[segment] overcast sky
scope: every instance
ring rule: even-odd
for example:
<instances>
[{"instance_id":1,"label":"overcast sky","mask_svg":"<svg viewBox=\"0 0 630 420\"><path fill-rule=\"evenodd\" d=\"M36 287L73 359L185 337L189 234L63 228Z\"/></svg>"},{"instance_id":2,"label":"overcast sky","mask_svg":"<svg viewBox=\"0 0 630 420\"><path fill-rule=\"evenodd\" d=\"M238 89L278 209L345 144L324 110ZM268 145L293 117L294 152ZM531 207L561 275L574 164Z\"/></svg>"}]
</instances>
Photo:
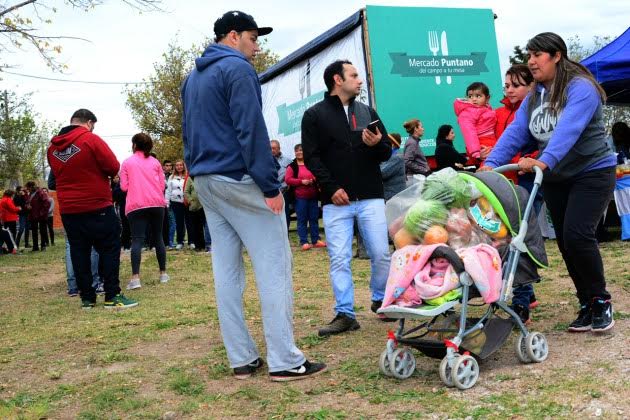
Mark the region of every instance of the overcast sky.
<instances>
[{"instance_id":1,"label":"overcast sky","mask_svg":"<svg viewBox=\"0 0 630 420\"><path fill-rule=\"evenodd\" d=\"M320 0L312 2L300 2L283 0L257 1L241 0L236 7L233 1L164 0L164 12L139 13L118 1L112 0L88 12L71 9L57 1L60 11L52 15L52 24L41 25L43 34L81 37L91 41L62 41L63 49L59 59L69 67L63 74L51 72L33 50L4 55L2 61L16 66L9 71L39 76L73 80L111 82L137 82L151 74L154 63L160 60L169 43L175 41L186 48L212 35L213 22L223 13L235 7L254 16L259 26L271 26L275 29L268 37L268 46L282 58L368 4L397 6L490 8L499 18L495 21L500 60L503 71L508 65L508 58L514 45L524 45L531 36L544 31L553 31L566 38L578 34L585 45L591 44L594 35L618 37L630 24L629 0L555 0L505 0L395 1ZM125 104L124 85L101 85L47 81L1 73L0 89L8 89L23 94L32 92L32 103L42 118L64 124L75 109L82 107L90 108L99 118L96 130L110 145L121 160L130 154L130 137L138 131Z\"/></svg>"}]
</instances>

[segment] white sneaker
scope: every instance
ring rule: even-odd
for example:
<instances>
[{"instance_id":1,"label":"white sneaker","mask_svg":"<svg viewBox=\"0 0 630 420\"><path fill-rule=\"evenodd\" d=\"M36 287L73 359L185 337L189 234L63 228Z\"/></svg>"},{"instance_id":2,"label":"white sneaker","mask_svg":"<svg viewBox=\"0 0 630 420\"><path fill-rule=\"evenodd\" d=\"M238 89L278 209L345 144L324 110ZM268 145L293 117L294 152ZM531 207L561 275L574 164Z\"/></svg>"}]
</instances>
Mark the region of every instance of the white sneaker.
<instances>
[{"instance_id":1,"label":"white sneaker","mask_svg":"<svg viewBox=\"0 0 630 420\"><path fill-rule=\"evenodd\" d=\"M178 245L174 248L177 250L181 250L183 248L183 244L176 244Z\"/></svg>"},{"instance_id":2,"label":"white sneaker","mask_svg":"<svg viewBox=\"0 0 630 420\"><path fill-rule=\"evenodd\" d=\"M194 244L190 244L189 247L189 249L194 250L195 249L195 245Z\"/></svg>"},{"instance_id":3,"label":"white sneaker","mask_svg":"<svg viewBox=\"0 0 630 420\"><path fill-rule=\"evenodd\" d=\"M127 290L131 290L141 288L141 284L139 279L134 279L130 280L126 288Z\"/></svg>"},{"instance_id":4,"label":"white sneaker","mask_svg":"<svg viewBox=\"0 0 630 420\"><path fill-rule=\"evenodd\" d=\"M165 273L164 274L160 274L160 275L159 279L160 283L167 283L170 279L169 275Z\"/></svg>"}]
</instances>

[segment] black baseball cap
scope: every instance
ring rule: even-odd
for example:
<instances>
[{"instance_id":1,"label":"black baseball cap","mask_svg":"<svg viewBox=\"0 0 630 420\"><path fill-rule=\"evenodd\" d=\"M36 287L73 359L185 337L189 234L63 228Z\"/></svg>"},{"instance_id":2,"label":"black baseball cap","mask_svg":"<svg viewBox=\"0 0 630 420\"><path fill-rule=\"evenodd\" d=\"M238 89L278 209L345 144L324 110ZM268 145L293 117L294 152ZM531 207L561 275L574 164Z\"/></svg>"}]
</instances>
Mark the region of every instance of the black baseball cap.
<instances>
[{"instance_id":1,"label":"black baseball cap","mask_svg":"<svg viewBox=\"0 0 630 420\"><path fill-rule=\"evenodd\" d=\"M273 28L269 27L259 27L252 16L240 11L228 11L214 23L214 32L217 37L221 37L227 35L230 31L234 30L238 32L244 31L257 30L259 36L263 36L272 32Z\"/></svg>"}]
</instances>

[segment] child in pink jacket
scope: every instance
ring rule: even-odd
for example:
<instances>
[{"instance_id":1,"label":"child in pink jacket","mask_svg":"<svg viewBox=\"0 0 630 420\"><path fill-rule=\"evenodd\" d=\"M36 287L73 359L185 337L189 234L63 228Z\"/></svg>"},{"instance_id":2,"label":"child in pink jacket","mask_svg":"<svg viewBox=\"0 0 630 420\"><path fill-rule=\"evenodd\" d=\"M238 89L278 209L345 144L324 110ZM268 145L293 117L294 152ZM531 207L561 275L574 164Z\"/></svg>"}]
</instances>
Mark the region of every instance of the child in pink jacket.
<instances>
[{"instance_id":1,"label":"child in pink jacket","mask_svg":"<svg viewBox=\"0 0 630 420\"><path fill-rule=\"evenodd\" d=\"M490 96L488 86L480 82L474 82L466 90L467 99L456 99L454 103L454 108L457 119L464 138L467 155L480 163L486 158L497 141L494 129L495 129L497 118L494 110L490 107L489 102Z\"/></svg>"}]
</instances>

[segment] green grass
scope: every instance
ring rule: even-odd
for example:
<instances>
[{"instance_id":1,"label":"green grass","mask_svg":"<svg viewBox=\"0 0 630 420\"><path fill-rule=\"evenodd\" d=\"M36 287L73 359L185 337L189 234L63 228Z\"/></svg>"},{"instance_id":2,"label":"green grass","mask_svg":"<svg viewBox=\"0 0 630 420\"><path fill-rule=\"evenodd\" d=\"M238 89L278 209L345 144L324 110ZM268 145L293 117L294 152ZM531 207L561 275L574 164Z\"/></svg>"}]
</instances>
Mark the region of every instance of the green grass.
<instances>
[{"instance_id":1,"label":"green grass","mask_svg":"<svg viewBox=\"0 0 630 420\"><path fill-rule=\"evenodd\" d=\"M604 418L624 418L630 410L627 398L621 398L630 384L624 373L624 360L618 356L623 335L628 336L630 269L627 263L630 244L617 241L602 245L609 285L614 295L617 325L613 336L569 335L564 332L577 311L573 288L553 242L547 244L552 267L542 273L545 281L535 287L541 305L533 313L535 330L545 333L550 341L551 359L542 364L523 366L516 360L511 340L482 365L478 385L467 393L444 387L438 376L439 361L416 354L417 368L412 377L403 381L381 375L377 360L386 343L387 331L397 326L379 322L370 311L369 261L353 260L357 317L362 329L353 333L327 338L317 336L317 329L332 318L333 301L328 275L327 250L294 251L294 319L296 343L310 359L327 361L329 371L306 381L284 384L270 383L265 369L246 381L235 381L220 336L209 256L186 251L168 253L168 268L172 281L161 285L157 279L158 270L154 255L144 252L141 273L144 287L127 295L140 301L140 306L130 311L108 312L100 305L91 312L81 311L78 299L66 297L62 239L46 252L0 257L0 321L0 418L69 418L92 419L115 418L160 418L169 411L181 418L358 419L379 417L405 419L440 418L504 419L591 417L590 403L603 407ZM249 259L245 256L248 286L244 299L245 311L252 336L264 357L265 347L259 303ZM127 256L121 264L121 285L125 284L131 272ZM293 231L291 241L298 245Z\"/></svg>"}]
</instances>

